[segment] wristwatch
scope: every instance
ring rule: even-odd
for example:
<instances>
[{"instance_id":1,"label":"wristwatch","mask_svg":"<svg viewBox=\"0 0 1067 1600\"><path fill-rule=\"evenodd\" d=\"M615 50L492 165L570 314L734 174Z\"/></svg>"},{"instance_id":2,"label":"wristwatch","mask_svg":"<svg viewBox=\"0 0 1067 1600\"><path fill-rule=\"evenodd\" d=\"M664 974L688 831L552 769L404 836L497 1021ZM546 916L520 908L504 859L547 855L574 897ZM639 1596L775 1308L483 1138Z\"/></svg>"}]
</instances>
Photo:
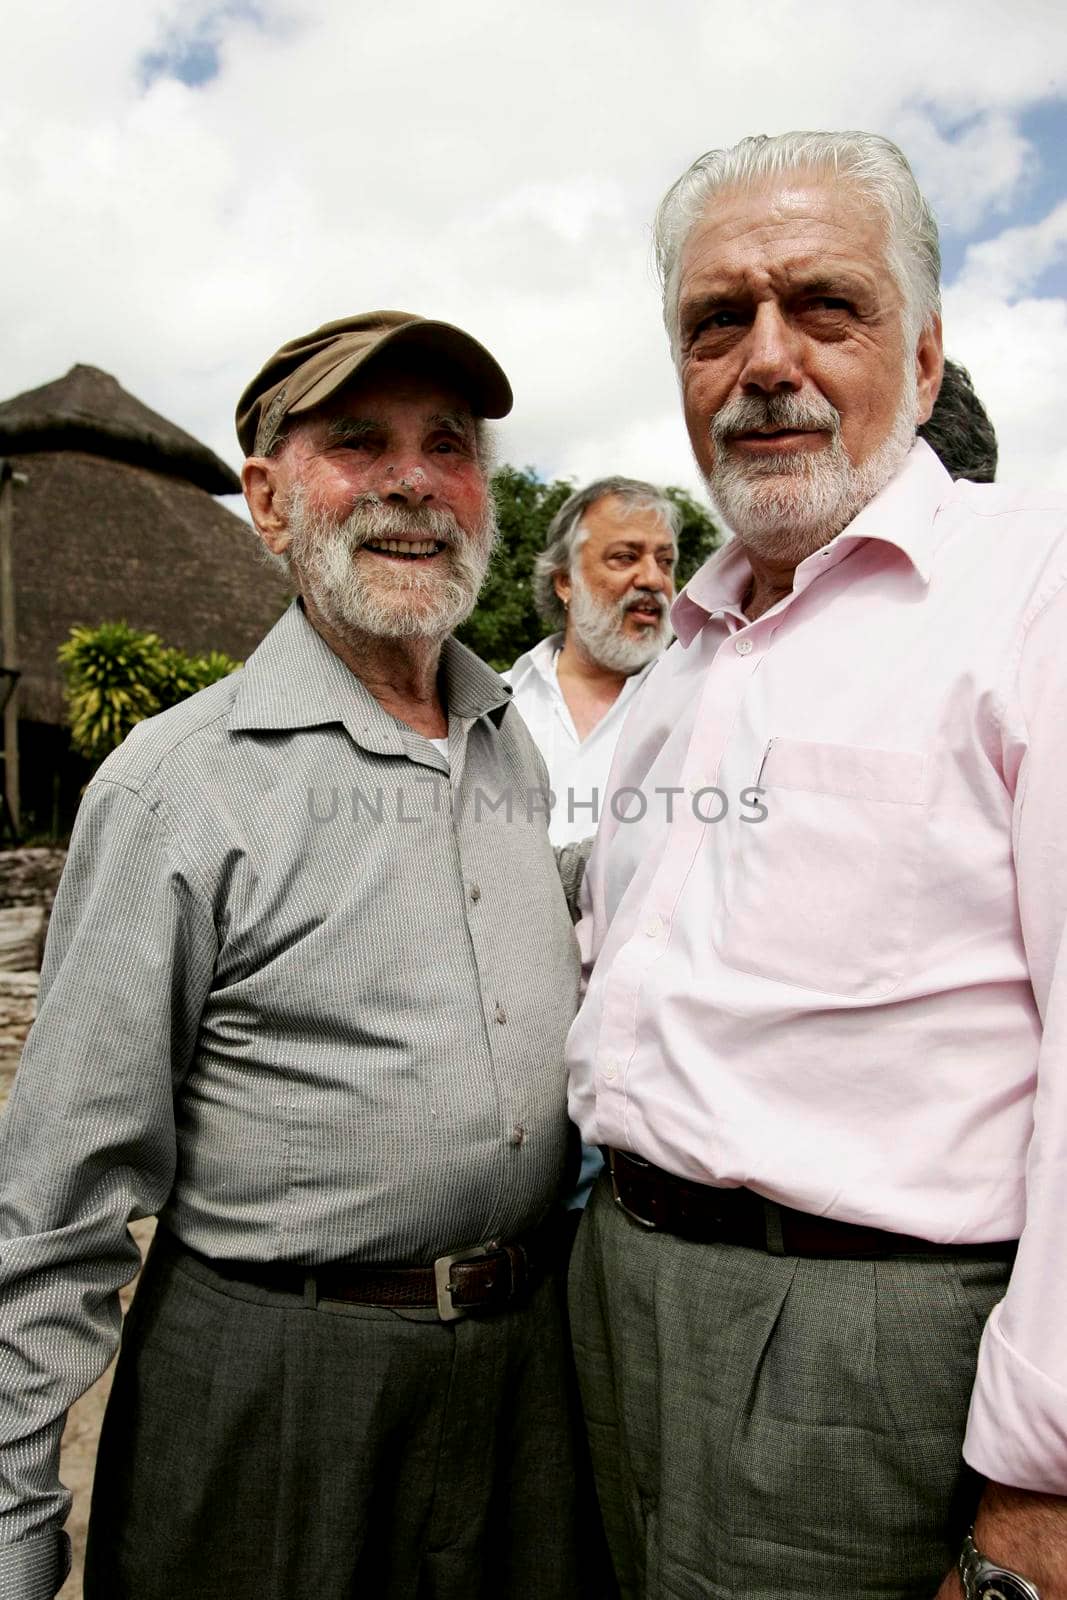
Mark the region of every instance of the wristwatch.
<instances>
[{"instance_id":1,"label":"wristwatch","mask_svg":"<svg viewBox=\"0 0 1067 1600\"><path fill-rule=\"evenodd\" d=\"M1018 1574L996 1565L983 1556L973 1542L973 1527L964 1538L958 1564L958 1572L966 1600L1040 1600L1040 1594L1036 1587Z\"/></svg>"}]
</instances>

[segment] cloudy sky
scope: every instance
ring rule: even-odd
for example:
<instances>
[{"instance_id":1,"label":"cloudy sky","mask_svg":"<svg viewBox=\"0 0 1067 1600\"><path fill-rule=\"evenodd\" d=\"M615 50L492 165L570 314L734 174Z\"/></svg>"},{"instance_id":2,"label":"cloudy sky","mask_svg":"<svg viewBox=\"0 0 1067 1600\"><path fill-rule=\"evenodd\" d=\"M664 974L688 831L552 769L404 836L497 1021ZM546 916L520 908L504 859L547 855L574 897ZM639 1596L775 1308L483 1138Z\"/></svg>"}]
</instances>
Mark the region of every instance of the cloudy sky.
<instances>
[{"instance_id":1,"label":"cloudy sky","mask_svg":"<svg viewBox=\"0 0 1067 1600\"><path fill-rule=\"evenodd\" d=\"M349 311L395 306L459 322L490 346L512 378L518 404L501 437L506 460L579 480L616 470L694 486L649 260L649 219L662 192L697 153L752 132L858 125L896 138L913 162L944 229L946 351L968 366L1001 436L1001 478L1067 485L1067 432L1058 419L1059 379L1067 369L1067 47L1060 6L1051 0L659 0L641 5L621 0L450 0L449 4L352 0L33 0L6 15L0 116L1 398L57 377L78 360L109 370L131 391L238 463L231 410L243 383L281 341Z\"/></svg>"}]
</instances>

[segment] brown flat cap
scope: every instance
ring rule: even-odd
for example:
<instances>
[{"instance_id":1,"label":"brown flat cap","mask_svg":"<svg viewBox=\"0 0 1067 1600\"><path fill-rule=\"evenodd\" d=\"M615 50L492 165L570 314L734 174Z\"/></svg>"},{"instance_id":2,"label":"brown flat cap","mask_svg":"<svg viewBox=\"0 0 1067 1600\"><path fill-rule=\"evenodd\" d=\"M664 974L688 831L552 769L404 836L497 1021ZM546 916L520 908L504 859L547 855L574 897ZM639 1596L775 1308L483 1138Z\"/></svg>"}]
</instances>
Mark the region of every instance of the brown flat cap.
<instances>
[{"instance_id":1,"label":"brown flat cap","mask_svg":"<svg viewBox=\"0 0 1067 1600\"><path fill-rule=\"evenodd\" d=\"M406 312L381 310L332 321L304 336L289 341L273 354L241 395L236 414L236 432L246 456L268 454L287 417L307 413L323 403L351 379L358 369L387 349L421 352L453 371L477 416L501 418L510 411L513 399L510 384L497 362L481 344L455 326Z\"/></svg>"}]
</instances>

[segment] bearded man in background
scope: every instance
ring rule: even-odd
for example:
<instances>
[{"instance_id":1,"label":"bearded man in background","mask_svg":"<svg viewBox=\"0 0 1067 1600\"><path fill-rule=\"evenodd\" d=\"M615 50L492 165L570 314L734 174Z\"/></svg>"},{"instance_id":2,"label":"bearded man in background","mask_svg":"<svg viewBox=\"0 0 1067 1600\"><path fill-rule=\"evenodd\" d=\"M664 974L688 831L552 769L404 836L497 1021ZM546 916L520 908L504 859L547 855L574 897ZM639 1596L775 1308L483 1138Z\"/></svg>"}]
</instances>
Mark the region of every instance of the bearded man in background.
<instances>
[{"instance_id":1,"label":"bearded man in background","mask_svg":"<svg viewBox=\"0 0 1067 1600\"><path fill-rule=\"evenodd\" d=\"M619 735L635 694L671 637L667 608L673 596L680 514L669 498L649 483L622 477L597 480L571 495L553 517L533 573L534 596L540 615L556 630L519 658L506 676L513 689L513 702L526 722L546 762L554 803L549 833L557 845L579 841L595 832Z\"/></svg>"}]
</instances>

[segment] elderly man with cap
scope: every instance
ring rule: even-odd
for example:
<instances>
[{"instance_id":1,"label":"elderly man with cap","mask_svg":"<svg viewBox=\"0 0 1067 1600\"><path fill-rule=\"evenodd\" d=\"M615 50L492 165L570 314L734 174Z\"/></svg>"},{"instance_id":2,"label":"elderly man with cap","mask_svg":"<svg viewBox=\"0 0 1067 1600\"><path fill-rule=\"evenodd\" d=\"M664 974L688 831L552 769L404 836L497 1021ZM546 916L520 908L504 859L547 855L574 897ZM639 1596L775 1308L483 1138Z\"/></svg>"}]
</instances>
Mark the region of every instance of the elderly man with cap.
<instances>
[{"instance_id":1,"label":"elderly man with cap","mask_svg":"<svg viewBox=\"0 0 1067 1600\"><path fill-rule=\"evenodd\" d=\"M620 791L675 794L675 819L604 817L583 886L588 992L568 1043L572 1112L585 1138L611 1152L577 1236L571 1279L575 1347L608 1532L626 1596L870 1600L1067 1600L1067 828L1067 499L952 478L916 429L930 418L942 375L938 227L900 150L876 134L810 132L751 138L699 158L665 198L656 227L667 326L695 459L734 538L694 576L671 610L677 641L654 668L620 740L611 782ZM758 827L732 816L709 828L688 797L714 785L729 794L758 785L767 813ZM940 437L957 470L991 476L989 449L962 460L959 420Z\"/></svg>"},{"instance_id":2,"label":"elderly man with cap","mask_svg":"<svg viewBox=\"0 0 1067 1600\"><path fill-rule=\"evenodd\" d=\"M0 1595L15 1600L52 1596L63 1580L65 1495L55 1470L64 1411L107 1365L119 1337L119 1290L139 1264L127 1220L158 1213L160 1224L125 1330L98 1459L84 1593L93 1600L253 1598L577 1596L574 1468L554 1215L568 1138L560 1057L578 981L572 928L543 813L544 767L499 678L448 635L473 606L494 536L484 420L508 412L511 389L492 356L458 328L384 311L330 324L281 348L244 392L238 411L246 496L259 537L290 569L300 596L238 673L136 729L89 784L52 918L39 1006L2 1133L0 1196L3 1397L0 1445Z\"/></svg>"}]
</instances>

